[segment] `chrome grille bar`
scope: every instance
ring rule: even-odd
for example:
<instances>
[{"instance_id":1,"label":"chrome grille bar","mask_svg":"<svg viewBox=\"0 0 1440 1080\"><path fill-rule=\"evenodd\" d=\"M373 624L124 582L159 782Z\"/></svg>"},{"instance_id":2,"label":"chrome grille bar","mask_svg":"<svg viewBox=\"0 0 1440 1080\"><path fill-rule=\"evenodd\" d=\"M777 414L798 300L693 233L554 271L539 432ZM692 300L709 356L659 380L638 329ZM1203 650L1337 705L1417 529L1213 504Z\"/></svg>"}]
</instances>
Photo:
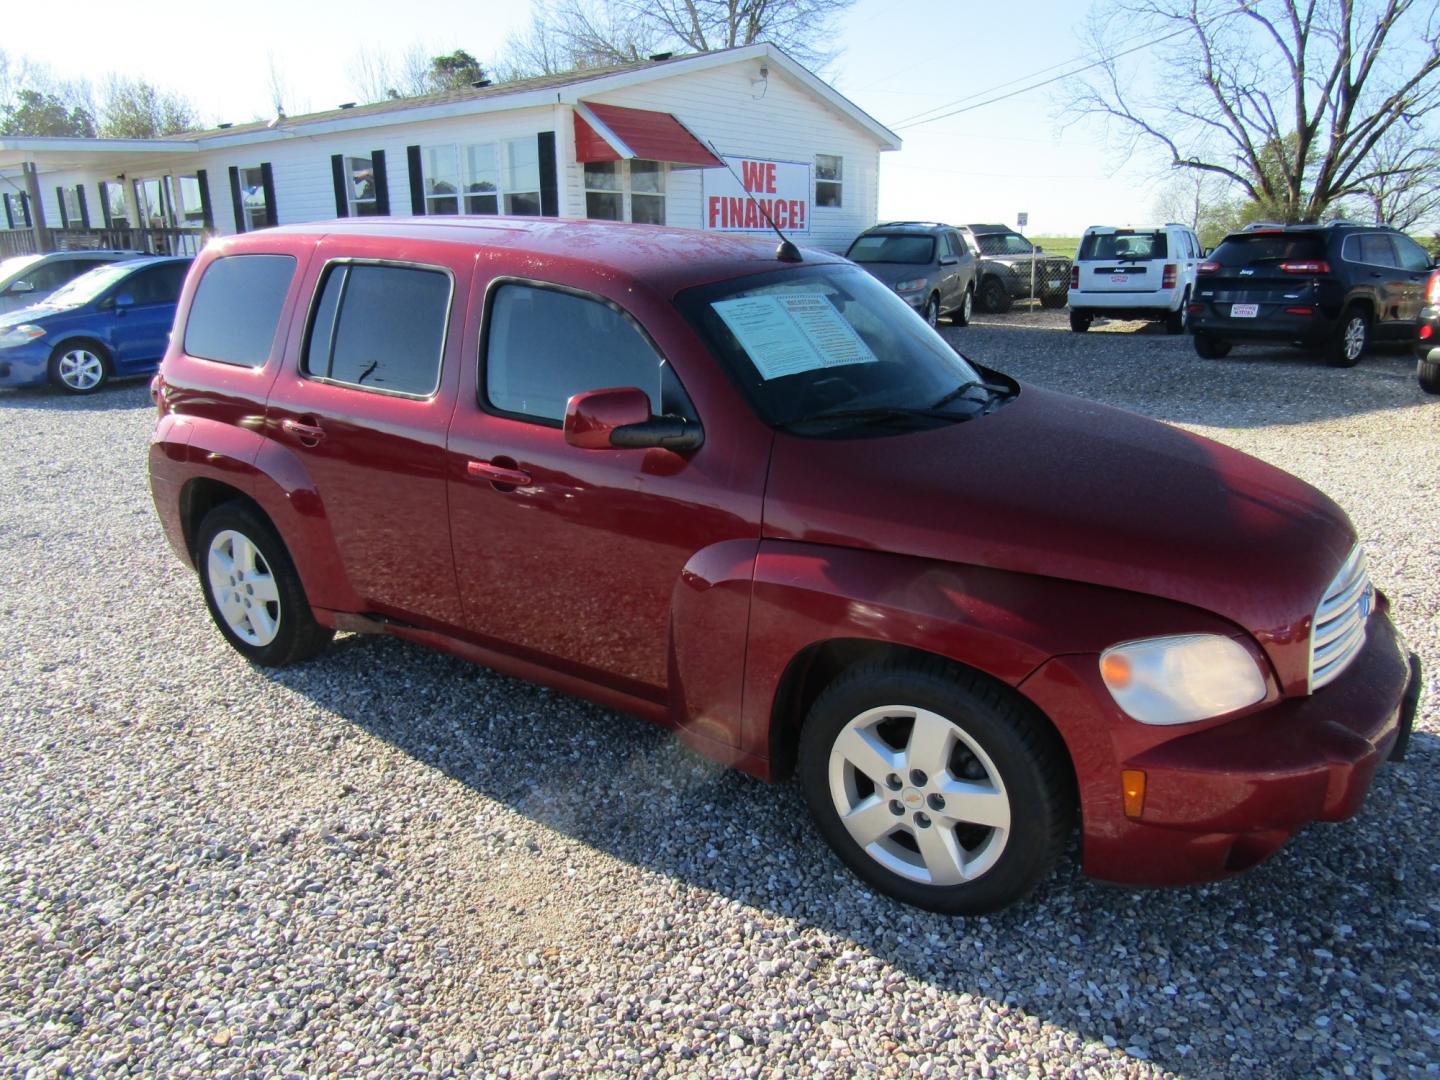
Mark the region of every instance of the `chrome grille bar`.
<instances>
[{"instance_id":1,"label":"chrome grille bar","mask_svg":"<svg viewBox=\"0 0 1440 1080\"><path fill-rule=\"evenodd\" d=\"M1319 603L1312 623L1309 685L1312 692L1334 680L1346 669L1360 651L1366 639L1366 627L1372 604L1373 589L1369 581L1363 552L1357 544L1342 566Z\"/></svg>"}]
</instances>

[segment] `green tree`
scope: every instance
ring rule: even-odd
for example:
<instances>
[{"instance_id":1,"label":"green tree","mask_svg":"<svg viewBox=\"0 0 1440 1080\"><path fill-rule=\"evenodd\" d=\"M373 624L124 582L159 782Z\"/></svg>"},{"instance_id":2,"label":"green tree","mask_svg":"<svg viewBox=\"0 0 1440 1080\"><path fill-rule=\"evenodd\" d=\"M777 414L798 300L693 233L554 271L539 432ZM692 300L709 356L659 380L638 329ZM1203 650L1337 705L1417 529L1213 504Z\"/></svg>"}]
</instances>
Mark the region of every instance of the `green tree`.
<instances>
[{"instance_id":1,"label":"green tree","mask_svg":"<svg viewBox=\"0 0 1440 1080\"><path fill-rule=\"evenodd\" d=\"M101 118L99 133L102 137L139 139L154 138L198 128L196 111L189 101L179 94L166 92L143 80L131 80L112 75L105 84L104 97L100 108Z\"/></svg>"},{"instance_id":2,"label":"green tree","mask_svg":"<svg viewBox=\"0 0 1440 1080\"><path fill-rule=\"evenodd\" d=\"M432 92L466 87L485 78L485 73L476 58L463 49L457 49L451 53L431 58L429 79Z\"/></svg>"},{"instance_id":3,"label":"green tree","mask_svg":"<svg viewBox=\"0 0 1440 1080\"><path fill-rule=\"evenodd\" d=\"M0 135L48 137L96 137L96 127L93 115L82 106L68 103L56 94L23 88L15 95L15 100L0 106Z\"/></svg>"}]
</instances>

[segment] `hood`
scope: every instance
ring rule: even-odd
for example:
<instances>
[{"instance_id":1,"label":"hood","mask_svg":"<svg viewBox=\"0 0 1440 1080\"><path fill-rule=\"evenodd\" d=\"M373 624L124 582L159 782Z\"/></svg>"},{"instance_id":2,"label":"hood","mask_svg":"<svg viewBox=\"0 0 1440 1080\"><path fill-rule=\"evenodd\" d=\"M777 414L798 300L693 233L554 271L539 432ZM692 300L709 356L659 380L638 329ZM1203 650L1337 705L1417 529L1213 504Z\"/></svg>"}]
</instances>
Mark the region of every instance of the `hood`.
<instances>
[{"instance_id":1,"label":"hood","mask_svg":"<svg viewBox=\"0 0 1440 1080\"><path fill-rule=\"evenodd\" d=\"M0 330L10 327L40 321L54 315L63 309L46 306L42 304L36 304L6 312L0 313Z\"/></svg>"},{"instance_id":2,"label":"hood","mask_svg":"<svg viewBox=\"0 0 1440 1080\"><path fill-rule=\"evenodd\" d=\"M1016 399L986 417L933 429L864 439L824 440L777 434L765 500L764 534L776 538L872 549L1086 583L1169 599L1217 614L1252 634L1270 655L1287 688L1307 679L1309 624L1316 606L1356 540L1344 512L1319 491L1277 468L1214 442L1135 414L1026 385Z\"/></svg>"},{"instance_id":3,"label":"hood","mask_svg":"<svg viewBox=\"0 0 1440 1080\"><path fill-rule=\"evenodd\" d=\"M883 283L892 287L898 282L920 278L929 278L934 272L934 265L927 263L870 262L857 265Z\"/></svg>"}]
</instances>

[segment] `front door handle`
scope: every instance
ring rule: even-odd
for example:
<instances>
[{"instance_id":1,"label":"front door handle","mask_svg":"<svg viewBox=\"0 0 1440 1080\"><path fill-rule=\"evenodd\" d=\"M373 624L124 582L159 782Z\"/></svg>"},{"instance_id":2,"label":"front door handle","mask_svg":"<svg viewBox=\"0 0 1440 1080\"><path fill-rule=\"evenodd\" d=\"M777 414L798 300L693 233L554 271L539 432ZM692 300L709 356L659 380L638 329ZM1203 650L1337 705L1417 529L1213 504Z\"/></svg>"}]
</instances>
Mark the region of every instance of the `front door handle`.
<instances>
[{"instance_id":1,"label":"front door handle","mask_svg":"<svg viewBox=\"0 0 1440 1080\"><path fill-rule=\"evenodd\" d=\"M467 464L467 472L470 476L484 479L496 484L514 487L529 485L532 479L529 474L521 469L502 466L486 461L469 460Z\"/></svg>"},{"instance_id":2,"label":"front door handle","mask_svg":"<svg viewBox=\"0 0 1440 1080\"><path fill-rule=\"evenodd\" d=\"M283 418L280 425L283 430L297 437L304 445L313 446L319 443L325 436L324 430L315 423L310 423L292 418Z\"/></svg>"}]
</instances>

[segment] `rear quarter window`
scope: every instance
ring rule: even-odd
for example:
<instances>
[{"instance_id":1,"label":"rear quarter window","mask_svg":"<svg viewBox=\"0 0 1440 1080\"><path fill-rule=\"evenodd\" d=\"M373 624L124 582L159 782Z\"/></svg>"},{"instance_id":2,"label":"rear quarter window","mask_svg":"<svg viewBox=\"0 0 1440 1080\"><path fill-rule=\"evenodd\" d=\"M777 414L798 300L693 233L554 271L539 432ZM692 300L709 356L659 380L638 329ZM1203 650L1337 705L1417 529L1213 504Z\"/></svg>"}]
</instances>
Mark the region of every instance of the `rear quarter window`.
<instances>
[{"instance_id":1,"label":"rear quarter window","mask_svg":"<svg viewBox=\"0 0 1440 1080\"><path fill-rule=\"evenodd\" d=\"M257 254L220 257L208 265L194 295L186 322L184 349L190 356L247 367L263 367L271 351L283 303L298 265L294 256Z\"/></svg>"}]
</instances>

